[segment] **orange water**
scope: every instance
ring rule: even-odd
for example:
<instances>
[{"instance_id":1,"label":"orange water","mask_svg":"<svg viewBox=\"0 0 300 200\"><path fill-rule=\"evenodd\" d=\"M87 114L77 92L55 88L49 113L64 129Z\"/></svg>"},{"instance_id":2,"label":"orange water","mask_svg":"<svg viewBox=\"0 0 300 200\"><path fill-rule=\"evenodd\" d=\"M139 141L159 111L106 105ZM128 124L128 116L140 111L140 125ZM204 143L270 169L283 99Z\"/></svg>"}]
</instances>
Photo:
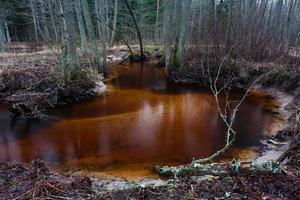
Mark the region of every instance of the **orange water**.
<instances>
[{"instance_id":1,"label":"orange water","mask_svg":"<svg viewBox=\"0 0 300 200\"><path fill-rule=\"evenodd\" d=\"M210 155L224 145L226 129L218 114L214 100L208 89L195 86L176 86L167 84L164 74L162 69L155 68L151 62L146 63L115 67L112 71L113 80L107 82L108 89L106 93L94 100L76 105L59 108L49 113L61 119L46 127L33 122L23 123L14 120L10 114L4 109L0 112L0 159L8 161L29 161L35 158L41 158L59 169L75 171L79 170L99 174L107 174L125 177L141 177L153 175L151 168L156 165L176 165L190 162L194 158L200 158ZM219 160L225 160L239 157L244 159L251 158L255 155L255 151L249 149L258 145L261 138L270 132L272 126L277 123L277 118L267 108L275 103L271 98L261 95L251 95L240 109L235 125L238 135L234 147ZM231 99L236 99L241 95L241 91L235 91Z\"/></svg>"}]
</instances>

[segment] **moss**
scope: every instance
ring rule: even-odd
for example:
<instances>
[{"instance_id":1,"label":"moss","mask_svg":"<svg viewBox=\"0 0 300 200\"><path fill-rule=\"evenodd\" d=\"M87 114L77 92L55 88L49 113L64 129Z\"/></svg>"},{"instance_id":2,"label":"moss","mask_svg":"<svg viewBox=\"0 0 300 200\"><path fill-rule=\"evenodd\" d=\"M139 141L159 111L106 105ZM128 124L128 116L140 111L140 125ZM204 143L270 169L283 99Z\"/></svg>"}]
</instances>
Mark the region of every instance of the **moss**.
<instances>
[{"instance_id":1,"label":"moss","mask_svg":"<svg viewBox=\"0 0 300 200\"><path fill-rule=\"evenodd\" d=\"M249 170L254 173L258 172L270 174L281 174L283 172L282 168L281 168L279 163L275 161L253 161Z\"/></svg>"},{"instance_id":2,"label":"moss","mask_svg":"<svg viewBox=\"0 0 300 200\"><path fill-rule=\"evenodd\" d=\"M87 77L87 72L81 68L80 67L76 67L76 69L74 70L70 70L68 73L68 80L73 81L73 80L77 80L86 79Z\"/></svg>"},{"instance_id":3,"label":"moss","mask_svg":"<svg viewBox=\"0 0 300 200\"><path fill-rule=\"evenodd\" d=\"M238 173L239 171L240 165L241 167L241 162L239 161L234 159L234 161L233 159L230 165L230 168L233 173Z\"/></svg>"}]
</instances>

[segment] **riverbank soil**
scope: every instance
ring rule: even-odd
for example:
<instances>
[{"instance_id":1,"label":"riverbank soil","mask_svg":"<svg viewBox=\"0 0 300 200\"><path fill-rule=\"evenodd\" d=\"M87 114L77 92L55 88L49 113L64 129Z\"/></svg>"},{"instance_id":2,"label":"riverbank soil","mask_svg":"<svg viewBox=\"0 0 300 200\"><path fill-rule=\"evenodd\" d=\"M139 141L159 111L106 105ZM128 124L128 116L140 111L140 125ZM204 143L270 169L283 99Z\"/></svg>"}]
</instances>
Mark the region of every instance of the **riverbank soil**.
<instances>
[{"instance_id":1,"label":"riverbank soil","mask_svg":"<svg viewBox=\"0 0 300 200\"><path fill-rule=\"evenodd\" d=\"M158 184L150 181L139 182L121 181L113 180L107 181L103 181L87 177L64 176L50 172L44 164L40 161L34 161L29 164L22 164L0 163L0 199L67 199L65 198L86 199L199 199L199 198L212 199L216 198L225 199L299 199L300 193L300 181L299 170L292 173L289 169L290 165L281 166L271 162L260 168L257 166L254 168L241 166L239 171L236 171L232 164L217 164L214 166L208 165L204 165L192 174L187 174L177 177L172 177L167 181L162 181ZM296 167L292 164L291 167Z\"/></svg>"},{"instance_id":2,"label":"riverbank soil","mask_svg":"<svg viewBox=\"0 0 300 200\"><path fill-rule=\"evenodd\" d=\"M82 58L80 64L85 76L72 80L65 81L61 68L60 57L59 52L56 48L50 49L46 46L36 45L32 45L24 43L13 43L6 46L4 52L0 53L0 102L8 105L10 110L17 116L28 119L46 119L44 112L46 108L64 104L77 102L89 99L103 93L105 89L103 82L103 78L90 68L88 63L84 63ZM108 62L124 62L128 53L128 49L124 46L118 46L109 50ZM160 57L162 54L162 47L158 46L146 46L145 53L146 57ZM138 53L138 46L133 45L132 49L134 53Z\"/></svg>"},{"instance_id":3,"label":"riverbank soil","mask_svg":"<svg viewBox=\"0 0 300 200\"><path fill-rule=\"evenodd\" d=\"M48 119L44 112L46 108L73 102L81 101L96 96L101 89L97 88L103 86L101 83L102 78L96 75L88 68L86 63L81 63L83 69L86 75L74 80L65 81L62 73L59 54L56 50L51 50L42 46L29 46L25 44L13 44L4 52L0 54L0 101L9 107L10 111L15 114L15 116L26 119Z\"/></svg>"},{"instance_id":4,"label":"riverbank soil","mask_svg":"<svg viewBox=\"0 0 300 200\"><path fill-rule=\"evenodd\" d=\"M286 104L281 113L287 122L285 128L274 136L270 142L274 149L278 148L284 143L289 145L288 150L284 152L277 162L273 161L265 162L261 165L255 165L251 163L241 163L237 162L211 165L188 165L175 168L158 168L158 172L169 181L161 180L159 185L152 182L136 182L121 180L124 187L120 187L120 180L101 180L88 177L76 177L71 174L63 175L53 173L40 161L34 161L27 164L21 163L17 164L4 162L0 162L0 199L64 199L68 198L103 199L192 199L200 198L237 199L247 198L252 199L300 199L300 125L299 102L300 98L299 75L299 63L293 59L287 62L280 61L279 71L274 72L271 77L260 88L276 97L277 93L269 92L277 89L283 94L294 96L293 100ZM59 82L61 75L58 54L43 47L26 48L25 52L20 52L18 47L12 47L10 51L0 54L0 95L1 102L9 106L10 110L17 116L24 118L43 119L43 113L46 108L90 98L96 95L99 90L94 90L96 83L102 78L96 77L65 83ZM272 65L257 64L247 72L239 72L243 80L239 80L240 86L245 81L245 77L254 77L269 70ZM179 75L188 73L174 73L175 81L195 82L195 78L191 75L179 77Z\"/></svg>"}]
</instances>

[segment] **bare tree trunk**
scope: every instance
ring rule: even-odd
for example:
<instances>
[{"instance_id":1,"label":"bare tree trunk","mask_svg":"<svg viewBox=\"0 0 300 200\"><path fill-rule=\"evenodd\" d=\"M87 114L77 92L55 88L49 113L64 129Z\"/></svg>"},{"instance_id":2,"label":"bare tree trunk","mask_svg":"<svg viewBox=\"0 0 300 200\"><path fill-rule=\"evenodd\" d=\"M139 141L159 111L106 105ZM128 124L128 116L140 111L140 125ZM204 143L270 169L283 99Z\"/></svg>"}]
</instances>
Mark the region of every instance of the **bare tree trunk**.
<instances>
[{"instance_id":1,"label":"bare tree trunk","mask_svg":"<svg viewBox=\"0 0 300 200\"><path fill-rule=\"evenodd\" d=\"M50 19L52 28L54 33L56 43L57 41L58 43L58 35L56 25L54 14L52 5L52 1L50 0L46 0L47 6L49 10Z\"/></svg>"},{"instance_id":2,"label":"bare tree trunk","mask_svg":"<svg viewBox=\"0 0 300 200\"><path fill-rule=\"evenodd\" d=\"M6 21L5 20L4 25L6 35L6 39L9 44L11 42L11 38L8 25Z\"/></svg>"},{"instance_id":3,"label":"bare tree trunk","mask_svg":"<svg viewBox=\"0 0 300 200\"><path fill-rule=\"evenodd\" d=\"M61 34L60 36L62 37L64 32L66 29L66 22L64 16L64 12L61 0L57 0L59 5L59 19L61 20L60 23L61 23L60 26L61 24L60 29Z\"/></svg>"},{"instance_id":4,"label":"bare tree trunk","mask_svg":"<svg viewBox=\"0 0 300 200\"><path fill-rule=\"evenodd\" d=\"M0 1L0 50L2 50L2 46L7 42L5 35L5 25L4 27L5 21L4 10L4 6L2 1Z\"/></svg>"},{"instance_id":5,"label":"bare tree trunk","mask_svg":"<svg viewBox=\"0 0 300 200\"><path fill-rule=\"evenodd\" d=\"M116 30L117 26L118 10L118 0L115 0L114 5L114 10L113 25L113 30ZM110 46L113 46L113 44L115 36L115 31L112 31L110 43Z\"/></svg>"},{"instance_id":6,"label":"bare tree trunk","mask_svg":"<svg viewBox=\"0 0 300 200\"><path fill-rule=\"evenodd\" d=\"M106 2L105 0L100 0L100 3L98 3L99 8L98 9L100 12L100 21L99 19L100 25L101 36L102 52L102 73L105 75L103 76L107 76L108 72L107 67L107 37L106 16L106 7L104 7L104 6Z\"/></svg>"},{"instance_id":7,"label":"bare tree trunk","mask_svg":"<svg viewBox=\"0 0 300 200\"><path fill-rule=\"evenodd\" d=\"M100 73L102 70L100 64L99 54L97 44L96 37L96 33L95 33L91 19L90 10L89 12L88 2L85 0L86 1L81 1L82 11L83 9L83 14L87 31L90 42L92 49L94 62Z\"/></svg>"},{"instance_id":8,"label":"bare tree trunk","mask_svg":"<svg viewBox=\"0 0 300 200\"><path fill-rule=\"evenodd\" d=\"M184 46L185 46L189 30L191 14L191 0L184 0L186 1L182 1L182 15L180 29L178 44L178 48L176 51L176 61L180 66L182 63L182 58L184 51Z\"/></svg>"},{"instance_id":9,"label":"bare tree trunk","mask_svg":"<svg viewBox=\"0 0 300 200\"><path fill-rule=\"evenodd\" d=\"M172 44L173 36L172 38L173 33L172 28L172 22L173 20L172 13L174 5L172 0L165 0L164 3L164 11L163 30L164 45L165 53L165 57L166 73L169 75L172 70L171 60L172 48Z\"/></svg>"},{"instance_id":10,"label":"bare tree trunk","mask_svg":"<svg viewBox=\"0 0 300 200\"><path fill-rule=\"evenodd\" d=\"M156 17L155 32L155 42L158 43L159 41L159 19L160 5L160 0L157 0L157 4Z\"/></svg>"},{"instance_id":11,"label":"bare tree trunk","mask_svg":"<svg viewBox=\"0 0 300 200\"><path fill-rule=\"evenodd\" d=\"M73 0L63 0L64 17L66 25L66 30L65 30L67 41L67 61L66 65L68 66L63 66L66 77L69 78L68 76L70 72L74 72L78 69L79 65L79 62L76 49L76 24L74 19L75 13L74 8L74 4Z\"/></svg>"},{"instance_id":12,"label":"bare tree trunk","mask_svg":"<svg viewBox=\"0 0 300 200\"><path fill-rule=\"evenodd\" d=\"M290 37L291 30L291 26L294 16L294 0L290 0L289 2L289 6L287 16L286 27L285 31L284 44L285 52L289 51L288 50Z\"/></svg>"},{"instance_id":13,"label":"bare tree trunk","mask_svg":"<svg viewBox=\"0 0 300 200\"><path fill-rule=\"evenodd\" d=\"M113 27L108 24L105 25L114 32L115 32L116 35L124 42L128 49L130 53L131 58L129 59L132 59L134 55L132 49L129 44L128 42L122 34L123 33L121 33L113 28ZM101 22L101 21L102 20L97 18L97 20Z\"/></svg>"},{"instance_id":14,"label":"bare tree trunk","mask_svg":"<svg viewBox=\"0 0 300 200\"><path fill-rule=\"evenodd\" d=\"M5 31L4 30L4 25L1 21L0 19L0 50L4 44L5 43L6 43Z\"/></svg>"},{"instance_id":15,"label":"bare tree trunk","mask_svg":"<svg viewBox=\"0 0 300 200\"><path fill-rule=\"evenodd\" d=\"M110 1L106 0L104 0L104 3L105 7L104 5L105 10L104 8L105 12L105 24L108 24L109 22L109 10L110 6L109 8L109 3L111 0ZM106 41L109 42L110 40L109 41L110 35L110 31L109 33L110 29L106 26L105 25L107 37Z\"/></svg>"},{"instance_id":16,"label":"bare tree trunk","mask_svg":"<svg viewBox=\"0 0 300 200\"><path fill-rule=\"evenodd\" d=\"M38 33L38 29L36 17L36 12L34 6L33 0L28 1L30 2L30 4L32 15L33 22L34 26L35 42L39 42Z\"/></svg>"},{"instance_id":17,"label":"bare tree trunk","mask_svg":"<svg viewBox=\"0 0 300 200\"><path fill-rule=\"evenodd\" d=\"M74 0L75 2L75 8L77 16L78 25L80 34L80 40L81 48L83 55L86 55L87 53L87 38L85 28L84 21L82 13L81 3L80 0Z\"/></svg>"},{"instance_id":18,"label":"bare tree trunk","mask_svg":"<svg viewBox=\"0 0 300 200\"><path fill-rule=\"evenodd\" d=\"M46 14L44 2L41 0L39 0L41 5L41 22L43 27L43 31L44 37L46 41L49 41L50 37L50 36L47 23Z\"/></svg>"},{"instance_id":19,"label":"bare tree trunk","mask_svg":"<svg viewBox=\"0 0 300 200\"><path fill-rule=\"evenodd\" d=\"M146 59L145 58L143 50L143 45L142 36L139 28L135 17L131 7L128 1L129 0L124 0L124 1L129 12L133 20L134 25L138 36L140 47L140 59L142 60Z\"/></svg>"},{"instance_id":20,"label":"bare tree trunk","mask_svg":"<svg viewBox=\"0 0 300 200\"><path fill-rule=\"evenodd\" d=\"M95 2L95 10L96 16L99 20L100 18L99 4L98 6L99 2L98 1L100 0L95 0L94 4ZM98 28L97 32L98 30L98 36L100 40L101 38L101 22L99 21L97 21L97 30Z\"/></svg>"}]
</instances>

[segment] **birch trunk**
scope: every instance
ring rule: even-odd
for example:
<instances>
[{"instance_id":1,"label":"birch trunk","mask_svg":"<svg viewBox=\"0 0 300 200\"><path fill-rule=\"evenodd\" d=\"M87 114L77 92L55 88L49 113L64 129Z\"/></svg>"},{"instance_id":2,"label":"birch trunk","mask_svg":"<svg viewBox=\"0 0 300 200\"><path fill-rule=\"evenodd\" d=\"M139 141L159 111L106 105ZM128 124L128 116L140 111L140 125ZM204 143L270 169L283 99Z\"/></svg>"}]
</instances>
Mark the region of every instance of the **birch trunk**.
<instances>
[{"instance_id":1,"label":"birch trunk","mask_svg":"<svg viewBox=\"0 0 300 200\"><path fill-rule=\"evenodd\" d=\"M33 0L28 1L30 2L30 5L32 16L34 26L34 30L35 42L39 42L38 33L38 29L36 17L36 12L34 6Z\"/></svg>"},{"instance_id":2,"label":"birch trunk","mask_svg":"<svg viewBox=\"0 0 300 200\"><path fill-rule=\"evenodd\" d=\"M5 22L4 9L3 3L4 2L0 1L0 50L2 50L2 45L3 47L4 43L6 43L5 31L4 22Z\"/></svg>"},{"instance_id":3,"label":"birch trunk","mask_svg":"<svg viewBox=\"0 0 300 200\"><path fill-rule=\"evenodd\" d=\"M1 50L3 45L4 45L5 42L6 44L6 39L5 35L4 26L3 22L0 20L0 50Z\"/></svg>"},{"instance_id":4,"label":"birch trunk","mask_svg":"<svg viewBox=\"0 0 300 200\"><path fill-rule=\"evenodd\" d=\"M98 6L99 6L98 8L100 16L100 21L99 19L100 25L101 36L102 52L102 65L101 72L105 75L103 76L107 76L108 72L107 67L107 36L106 19L106 13L105 0L99 0Z\"/></svg>"},{"instance_id":5,"label":"birch trunk","mask_svg":"<svg viewBox=\"0 0 300 200\"><path fill-rule=\"evenodd\" d=\"M136 30L139 41L140 47L140 59L142 60L146 59L145 58L143 50L143 45L142 36L139 28L135 17L131 7L128 1L129 0L124 0L124 1L129 12L133 20L134 25Z\"/></svg>"},{"instance_id":6,"label":"birch trunk","mask_svg":"<svg viewBox=\"0 0 300 200\"><path fill-rule=\"evenodd\" d=\"M114 10L113 25L113 30L116 30L117 26L118 9L118 0L115 0L114 5ZM115 37L115 31L112 31L110 43L110 46L113 46L113 44Z\"/></svg>"},{"instance_id":7,"label":"birch trunk","mask_svg":"<svg viewBox=\"0 0 300 200\"><path fill-rule=\"evenodd\" d=\"M11 42L11 38L8 25L6 21L5 20L4 25L6 36L6 40L9 44Z\"/></svg>"},{"instance_id":8,"label":"birch trunk","mask_svg":"<svg viewBox=\"0 0 300 200\"><path fill-rule=\"evenodd\" d=\"M164 3L164 10L163 29L164 46L165 52L165 57L166 73L169 75L172 70L171 60L172 48L172 40L173 38L171 33L173 33L172 30L172 22L173 16L172 18L172 13L174 6L173 1L171 0L165 0Z\"/></svg>"},{"instance_id":9,"label":"birch trunk","mask_svg":"<svg viewBox=\"0 0 300 200\"><path fill-rule=\"evenodd\" d=\"M75 8L77 16L78 25L80 34L80 40L81 48L83 55L86 55L87 53L87 38L84 24L84 20L83 18L81 4L80 0L75 0Z\"/></svg>"},{"instance_id":10,"label":"birch trunk","mask_svg":"<svg viewBox=\"0 0 300 200\"><path fill-rule=\"evenodd\" d=\"M160 0L157 0L157 5L156 16L155 31L155 42L158 43L159 41L159 18L160 4Z\"/></svg>"},{"instance_id":11,"label":"birch trunk","mask_svg":"<svg viewBox=\"0 0 300 200\"><path fill-rule=\"evenodd\" d=\"M76 32L74 16L75 16L74 9L74 4L73 0L63 0L63 6L64 16L66 27L65 34L66 32L67 42L67 52L68 50L67 59L67 66L64 66L64 70L66 75L70 72L68 71L74 72L78 69L79 65L79 62L76 49Z\"/></svg>"},{"instance_id":12,"label":"birch trunk","mask_svg":"<svg viewBox=\"0 0 300 200\"><path fill-rule=\"evenodd\" d=\"M57 41L58 43L58 35L56 25L54 14L51 0L46 0L47 6L49 10L49 12L51 24L53 31L56 43Z\"/></svg>"},{"instance_id":13,"label":"birch trunk","mask_svg":"<svg viewBox=\"0 0 300 200\"><path fill-rule=\"evenodd\" d=\"M100 18L99 3L99 0L95 0L95 10L96 16L99 20ZM101 38L101 22L98 20L97 21L98 36L100 40Z\"/></svg>"},{"instance_id":14,"label":"birch trunk","mask_svg":"<svg viewBox=\"0 0 300 200\"><path fill-rule=\"evenodd\" d=\"M50 37L49 31L48 27L47 22L45 7L43 0L40 0L41 8L41 17L42 15L41 22L42 24L44 37L46 41L49 41Z\"/></svg>"},{"instance_id":15,"label":"birch trunk","mask_svg":"<svg viewBox=\"0 0 300 200\"><path fill-rule=\"evenodd\" d=\"M87 0L83 0L85 1L81 1L81 4L83 12L84 19L86 27L87 33L88 33L89 41L91 45L93 56L95 66L97 67L99 71L101 71L100 66L100 62L98 50L96 38L96 34L94 30L89 9Z\"/></svg>"},{"instance_id":16,"label":"birch trunk","mask_svg":"<svg viewBox=\"0 0 300 200\"><path fill-rule=\"evenodd\" d=\"M180 29L178 44L178 48L176 51L177 55L176 56L176 60L174 64L181 65L182 63L182 59L184 51L185 43L186 45L187 37L189 32L191 16L191 0L184 0L186 1L182 1L182 15Z\"/></svg>"}]
</instances>

